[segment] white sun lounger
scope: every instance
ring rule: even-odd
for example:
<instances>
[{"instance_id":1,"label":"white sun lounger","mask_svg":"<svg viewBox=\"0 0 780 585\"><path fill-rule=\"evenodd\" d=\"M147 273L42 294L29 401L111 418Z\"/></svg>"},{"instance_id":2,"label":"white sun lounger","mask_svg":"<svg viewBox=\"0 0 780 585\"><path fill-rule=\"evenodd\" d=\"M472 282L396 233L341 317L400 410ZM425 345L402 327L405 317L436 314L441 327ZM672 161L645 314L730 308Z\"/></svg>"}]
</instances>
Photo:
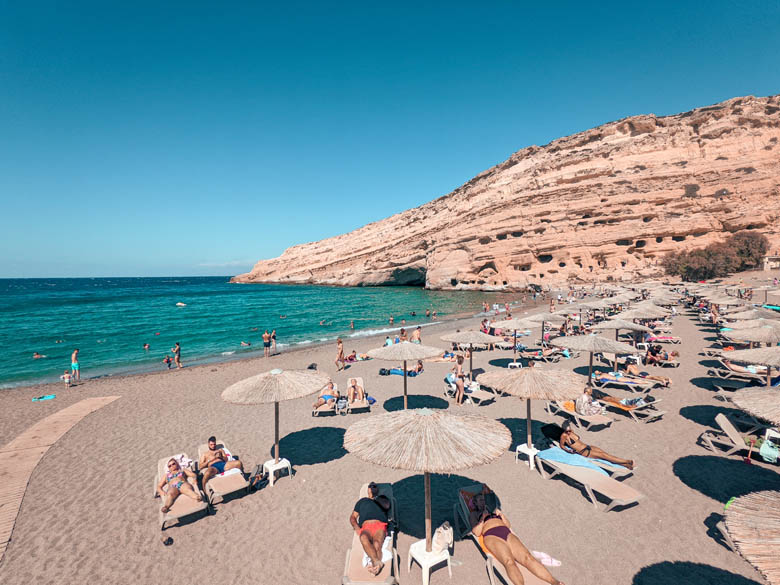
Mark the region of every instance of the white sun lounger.
<instances>
[{"instance_id":1,"label":"white sun lounger","mask_svg":"<svg viewBox=\"0 0 780 585\"><path fill-rule=\"evenodd\" d=\"M204 512L208 515L209 509L209 504L207 498L203 494L198 487L196 478L187 478L190 484L197 493L201 494L202 500L197 501L183 494L178 496L171 507L167 512L161 511L165 501L160 501L159 521L161 530L165 530L166 524L170 522L169 527L176 523L183 518ZM182 454L161 459L158 461L157 472L154 483L153 489L154 497L159 498L157 487L162 478L166 475L168 461L173 458L177 458L181 457L188 459L187 455L183 453Z\"/></svg>"},{"instance_id":2,"label":"white sun lounger","mask_svg":"<svg viewBox=\"0 0 780 585\"><path fill-rule=\"evenodd\" d=\"M585 415L579 414L573 409L569 409L565 407L563 402L559 401L548 401L546 405L547 412L552 415L559 414L572 418L576 426L582 429L588 429L591 427L610 426L615 420L603 414Z\"/></svg>"},{"instance_id":3,"label":"white sun lounger","mask_svg":"<svg viewBox=\"0 0 780 585\"><path fill-rule=\"evenodd\" d=\"M211 504L221 503L225 496L244 490L248 495L250 485L239 469L235 468L216 475L209 480L203 488ZM199 445L198 452L198 460L208 449L208 444ZM231 452L222 442L217 442L217 449L223 449L227 455L232 456ZM205 470L199 468L198 472L201 476Z\"/></svg>"},{"instance_id":4,"label":"white sun lounger","mask_svg":"<svg viewBox=\"0 0 780 585\"><path fill-rule=\"evenodd\" d=\"M337 413L336 408L336 404L337 400L328 403L328 402L316 408L312 408L312 416L315 417L319 416L336 415ZM338 397L338 385L334 383L333 386L333 390Z\"/></svg>"},{"instance_id":5,"label":"white sun lounger","mask_svg":"<svg viewBox=\"0 0 780 585\"><path fill-rule=\"evenodd\" d=\"M353 377L356 381L357 386L362 387L364 391L364 398L362 401L348 402L346 411L347 413L362 412L370 412L370 405L367 399L368 395L364 382L362 377L356 376L350 376L347 380L347 393L349 389L348 383Z\"/></svg>"},{"instance_id":6,"label":"white sun lounger","mask_svg":"<svg viewBox=\"0 0 780 585\"><path fill-rule=\"evenodd\" d=\"M729 418L722 413L715 416L715 421L721 429L721 432L710 430L705 431L700 438L705 447L717 454L727 457L734 454L750 450L742 433L740 433Z\"/></svg>"}]
</instances>

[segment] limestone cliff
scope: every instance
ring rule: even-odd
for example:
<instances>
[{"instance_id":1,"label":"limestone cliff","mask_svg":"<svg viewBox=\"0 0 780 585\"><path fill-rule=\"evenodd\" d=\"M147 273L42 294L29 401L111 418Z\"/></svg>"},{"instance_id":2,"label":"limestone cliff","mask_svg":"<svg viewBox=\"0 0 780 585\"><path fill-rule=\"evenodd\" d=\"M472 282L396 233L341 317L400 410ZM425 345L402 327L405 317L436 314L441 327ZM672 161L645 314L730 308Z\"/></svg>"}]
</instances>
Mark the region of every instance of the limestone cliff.
<instances>
[{"instance_id":1,"label":"limestone cliff","mask_svg":"<svg viewBox=\"0 0 780 585\"><path fill-rule=\"evenodd\" d=\"M672 116L643 115L612 122L581 133L558 139L543 147L533 146L520 150L504 162L485 171L446 196L343 235L291 247L278 258L259 261L250 272L234 277L233 281L249 283L304 283L338 285L422 285L434 289L475 289L492 290L575 281L609 280L658 274L657 261L666 251L703 246L740 229L755 229L767 235L774 250L780 242L780 96L759 98L742 97Z\"/></svg>"}]
</instances>

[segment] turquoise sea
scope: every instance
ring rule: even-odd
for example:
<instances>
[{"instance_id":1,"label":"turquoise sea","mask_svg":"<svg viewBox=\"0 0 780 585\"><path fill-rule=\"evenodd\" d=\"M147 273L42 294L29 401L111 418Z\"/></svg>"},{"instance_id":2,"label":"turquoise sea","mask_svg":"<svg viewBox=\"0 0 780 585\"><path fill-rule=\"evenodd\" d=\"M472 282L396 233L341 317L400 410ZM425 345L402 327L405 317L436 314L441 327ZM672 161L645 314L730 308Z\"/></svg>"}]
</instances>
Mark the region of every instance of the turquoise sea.
<instances>
[{"instance_id":1,"label":"turquoise sea","mask_svg":"<svg viewBox=\"0 0 780 585\"><path fill-rule=\"evenodd\" d=\"M183 364L232 359L262 351L263 329L277 329L278 348L282 351L307 344L330 341L341 335L345 340L345 349L350 352L349 338L389 332L388 317L395 316L395 330L404 318L408 325L426 323L425 309L436 309L440 320L462 313L477 314L483 301L504 303L511 295L475 292L439 292L410 287L352 288L281 285L242 285L229 283L227 277L172 277L154 278L0 279L0 346L5 347L0 388L56 380L69 367L71 351L79 347L82 378L164 369L163 359L177 341L181 342ZM34 351L47 357L33 360ZM241 341L251 342L251 347L241 347ZM350 330L350 320L354 320L355 330ZM150 350L142 349L145 342L150 344Z\"/></svg>"}]
</instances>

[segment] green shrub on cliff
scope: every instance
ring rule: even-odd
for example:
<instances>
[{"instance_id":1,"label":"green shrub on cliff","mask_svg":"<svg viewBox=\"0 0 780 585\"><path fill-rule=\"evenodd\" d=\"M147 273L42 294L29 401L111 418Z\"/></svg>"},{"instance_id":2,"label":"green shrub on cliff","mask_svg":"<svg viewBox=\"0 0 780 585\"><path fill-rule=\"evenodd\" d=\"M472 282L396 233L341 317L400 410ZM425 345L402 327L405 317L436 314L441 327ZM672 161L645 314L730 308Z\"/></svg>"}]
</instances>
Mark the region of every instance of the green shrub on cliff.
<instances>
[{"instance_id":1,"label":"green shrub on cliff","mask_svg":"<svg viewBox=\"0 0 780 585\"><path fill-rule=\"evenodd\" d=\"M725 242L710 244L706 248L677 252L671 252L663 258L662 265L668 275L680 276L687 281L701 280L723 276L736 271L754 268L759 265L768 248L768 241L766 237L759 233L748 231L741 231L729 237Z\"/></svg>"}]
</instances>

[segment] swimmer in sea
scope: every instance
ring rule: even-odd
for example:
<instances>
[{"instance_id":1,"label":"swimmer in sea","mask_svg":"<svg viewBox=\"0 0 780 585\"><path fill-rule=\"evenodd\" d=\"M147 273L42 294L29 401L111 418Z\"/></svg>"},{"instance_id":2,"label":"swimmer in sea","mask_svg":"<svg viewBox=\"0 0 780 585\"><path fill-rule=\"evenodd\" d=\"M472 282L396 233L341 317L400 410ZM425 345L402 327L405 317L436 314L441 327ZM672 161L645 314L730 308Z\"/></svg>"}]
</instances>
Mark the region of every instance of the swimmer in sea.
<instances>
[{"instance_id":1,"label":"swimmer in sea","mask_svg":"<svg viewBox=\"0 0 780 585\"><path fill-rule=\"evenodd\" d=\"M287 317L287 315L280 315L279 318L282 319L286 319Z\"/></svg>"},{"instance_id":2,"label":"swimmer in sea","mask_svg":"<svg viewBox=\"0 0 780 585\"><path fill-rule=\"evenodd\" d=\"M143 345L143 349L145 350L149 350L150 348L150 344L148 343L144 343Z\"/></svg>"},{"instance_id":3,"label":"swimmer in sea","mask_svg":"<svg viewBox=\"0 0 780 585\"><path fill-rule=\"evenodd\" d=\"M251 346L251 342L243 341L241 341L241 346Z\"/></svg>"},{"instance_id":4,"label":"swimmer in sea","mask_svg":"<svg viewBox=\"0 0 780 585\"><path fill-rule=\"evenodd\" d=\"M354 330L354 322L352 319L350 322L350 329L353 330Z\"/></svg>"},{"instance_id":5,"label":"swimmer in sea","mask_svg":"<svg viewBox=\"0 0 780 585\"><path fill-rule=\"evenodd\" d=\"M34 352L32 358L35 359L40 359L48 357L37 352Z\"/></svg>"}]
</instances>

